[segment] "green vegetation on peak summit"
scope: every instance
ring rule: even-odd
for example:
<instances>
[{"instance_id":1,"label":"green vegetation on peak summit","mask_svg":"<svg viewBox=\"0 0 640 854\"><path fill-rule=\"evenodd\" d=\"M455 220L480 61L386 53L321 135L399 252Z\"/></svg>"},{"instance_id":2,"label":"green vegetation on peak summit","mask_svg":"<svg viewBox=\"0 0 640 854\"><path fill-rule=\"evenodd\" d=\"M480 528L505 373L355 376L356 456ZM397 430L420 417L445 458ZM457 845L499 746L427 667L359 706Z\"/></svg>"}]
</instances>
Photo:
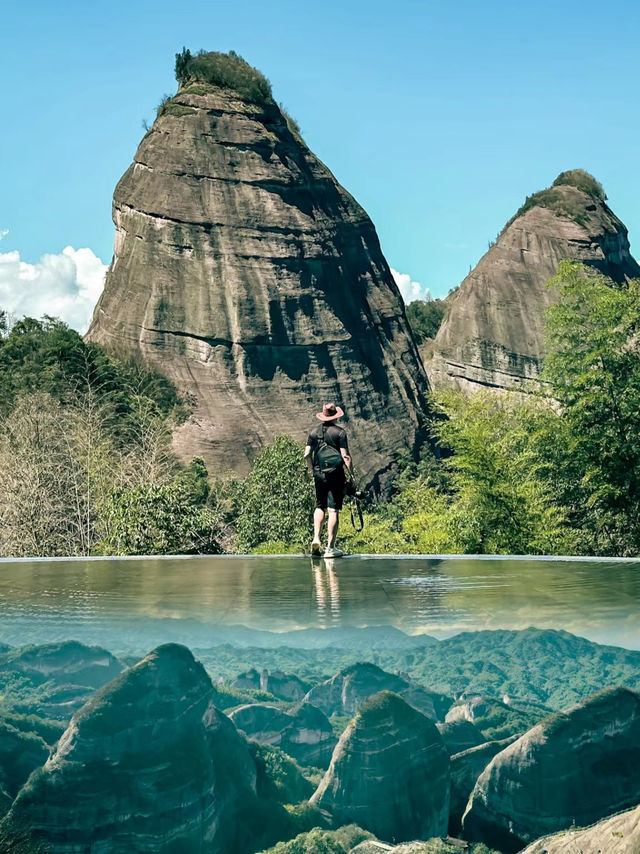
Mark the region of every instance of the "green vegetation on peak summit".
<instances>
[{"instance_id":1,"label":"green vegetation on peak summit","mask_svg":"<svg viewBox=\"0 0 640 854\"><path fill-rule=\"evenodd\" d=\"M576 169L561 172L554 181L552 186L572 186L585 193L595 199L606 201L607 196L601 183L593 176L585 170L581 169Z\"/></svg>"},{"instance_id":2,"label":"green vegetation on peak summit","mask_svg":"<svg viewBox=\"0 0 640 854\"><path fill-rule=\"evenodd\" d=\"M200 51L192 55L189 49L183 48L182 52L176 54L175 75L181 89L194 84L201 84L233 90L241 99L261 105L273 102L271 85L267 78L258 70L253 67L234 51L228 53Z\"/></svg>"},{"instance_id":3,"label":"green vegetation on peak summit","mask_svg":"<svg viewBox=\"0 0 640 854\"><path fill-rule=\"evenodd\" d=\"M290 841L281 842L263 854L344 854L353 850L355 846L368 839L373 839L372 834L354 825L347 825L335 830L323 830L319 828L315 828L308 832L300 834Z\"/></svg>"},{"instance_id":4,"label":"green vegetation on peak summit","mask_svg":"<svg viewBox=\"0 0 640 854\"><path fill-rule=\"evenodd\" d=\"M397 724L414 724L420 721L423 715L396 693L388 690L382 690L366 699L359 709L358 715L355 719L357 725L370 727L392 720Z\"/></svg>"},{"instance_id":5,"label":"green vegetation on peak summit","mask_svg":"<svg viewBox=\"0 0 640 854\"><path fill-rule=\"evenodd\" d=\"M604 188L591 174L581 169L574 169L560 173L551 186L526 197L523 204L505 225L501 232L502 235L509 227L514 222L534 207L543 207L549 209L559 216L566 217L584 227L589 222L588 206L594 201L604 204L607 198Z\"/></svg>"}]
</instances>

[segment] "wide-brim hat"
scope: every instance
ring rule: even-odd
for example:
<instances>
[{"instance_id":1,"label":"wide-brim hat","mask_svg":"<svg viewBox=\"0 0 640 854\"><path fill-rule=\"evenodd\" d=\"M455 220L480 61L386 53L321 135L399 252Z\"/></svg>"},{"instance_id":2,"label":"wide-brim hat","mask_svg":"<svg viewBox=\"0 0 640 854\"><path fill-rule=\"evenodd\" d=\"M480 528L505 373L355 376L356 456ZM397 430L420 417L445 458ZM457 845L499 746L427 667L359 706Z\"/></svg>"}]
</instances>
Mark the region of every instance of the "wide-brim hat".
<instances>
[{"instance_id":1,"label":"wide-brim hat","mask_svg":"<svg viewBox=\"0 0 640 854\"><path fill-rule=\"evenodd\" d=\"M316 416L319 420L326 422L335 420L343 416L344 414L343 410L338 406L333 403L329 403L325 405L324 403L322 412L317 413Z\"/></svg>"}]
</instances>

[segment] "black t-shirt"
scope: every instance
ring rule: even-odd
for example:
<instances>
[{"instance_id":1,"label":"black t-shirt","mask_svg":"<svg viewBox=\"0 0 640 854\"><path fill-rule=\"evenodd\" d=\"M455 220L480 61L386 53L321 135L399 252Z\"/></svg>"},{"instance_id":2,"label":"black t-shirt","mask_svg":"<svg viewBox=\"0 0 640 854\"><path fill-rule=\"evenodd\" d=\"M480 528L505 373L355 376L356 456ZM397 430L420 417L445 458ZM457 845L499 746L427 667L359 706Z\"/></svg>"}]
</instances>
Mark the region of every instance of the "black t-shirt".
<instances>
[{"instance_id":1,"label":"black t-shirt","mask_svg":"<svg viewBox=\"0 0 640 854\"><path fill-rule=\"evenodd\" d=\"M321 423L314 427L310 432L307 439L307 445L311 448L314 467L316 466L316 454L320 442L323 438L326 444L338 450L344 449L348 455L348 443L346 430L338 425Z\"/></svg>"}]
</instances>

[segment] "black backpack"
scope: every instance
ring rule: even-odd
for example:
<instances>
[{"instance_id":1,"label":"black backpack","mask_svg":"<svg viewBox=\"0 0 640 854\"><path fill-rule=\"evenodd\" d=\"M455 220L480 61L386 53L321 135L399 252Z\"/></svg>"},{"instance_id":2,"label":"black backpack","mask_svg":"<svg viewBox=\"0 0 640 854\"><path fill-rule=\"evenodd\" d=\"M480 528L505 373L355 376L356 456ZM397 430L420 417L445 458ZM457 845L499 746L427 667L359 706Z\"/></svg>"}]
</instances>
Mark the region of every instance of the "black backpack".
<instances>
[{"instance_id":1,"label":"black backpack","mask_svg":"<svg viewBox=\"0 0 640 854\"><path fill-rule=\"evenodd\" d=\"M315 465L322 474L326 474L334 471L344 464L344 460L340 451L332 445L328 444L326 435L327 425L323 425L321 434L318 438L318 446L315 453Z\"/></svg>"}]
</instances>

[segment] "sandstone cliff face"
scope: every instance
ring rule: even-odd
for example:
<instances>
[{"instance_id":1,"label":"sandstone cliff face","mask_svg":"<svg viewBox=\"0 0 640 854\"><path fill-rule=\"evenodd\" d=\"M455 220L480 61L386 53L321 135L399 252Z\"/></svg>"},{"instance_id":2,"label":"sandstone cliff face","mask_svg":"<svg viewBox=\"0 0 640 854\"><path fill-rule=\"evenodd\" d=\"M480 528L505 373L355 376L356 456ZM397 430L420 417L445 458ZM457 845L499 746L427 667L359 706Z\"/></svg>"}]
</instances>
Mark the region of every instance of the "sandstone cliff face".
<instances>
[{"instance_id":1,"label":"sandstone cliff face","mask_svg":"<svg viewBox=\"0 0 640 854\"><path fill-rule=\"evenodd\" d=\"M23 674L39 682L52 681L57 685L71 684L97 688L103 686L122 671L123 666L109 651L97 646L90 646L74 641L67 641L60 643L53 643L24 647L8 651L0 656L0 673L9 671Z\"/></svg>"},{"instance_id":2,"label":"sandstone cliff face","mask_svg":"<svg viewBox=\"0 0 640 854\"><path fill-rule=\"evenodd\" d=\"M442 737L443 741L449 752L452 755L487 742L481 731L472 723L466 720L456 720L437 724L438 729Z\"/></svg>"},{"instance_id":3,"label":"sandstone cliff face","mask_svg":"<svg viewBox=\"0 0 640 854\"><path fill-rule=\"evenodd\" d=\"M533 706L529 704L517 704L505 703L493 697L479 695L461 699L449 708L445 717L445 724L463 721L472 723L484 735L492 739L500 739L523 733L549 714L551 710L547 708Z\"/></svg>"},{"instance_id":4,"label":"sandstone cliff face","mask_svg":"<svg viewBox=\"0 0 640 854\"><path fill-rule=\"evenodd\" d=\"M252 704L244 705L230 712L229 716L238 728L251 738L261 743L278 746L286 753L296 759L300 764L325 768L329 765L332 753L337 741L330 723L325 714L317 708L304 702L296 711L287 712L269 704Z\"/></svg>"},{"instance_id":5,"label":"sandstone cliff face","mask_svg":"<svg viewBox=\"0 0 640 854\"><path fill-rule=\"evenodd\" d=\"M510 711L508 706L504 703L494 698L478 695L463 700L455 704L448 710L445 718L445 722L468 721L480 725L482 721L489 717L497 712L505 712Z\"/></svg>"},{"instance_id":6,"label":"sandstone cliff face","mask_svg":"<svg viewBox=\"0 0 640 854\"><path fill-rule=\"evenodd\" d=\"M463 815L466 809L471 794L479 777L493 757L503 750L517 738L512 737L495 741L489 741L457 753L451 757L451 796L449 830L450 834L455 837L460 832Z\"/></svg>"},{"instance_id":7,"label":"sandstone cliff face","mask_svg":"<svg viewBox=\"0 0 640 854\"><path fill-rule=\"evenodd\" d=\"M251 102L232 89L202 84L182 86L141 142L133 163L117 186L114 197L115 247L103 294L95 310L88 339L140 356L169 377L195 405L192 417L175 434L175 449L185 458L202 455L212 470L244 470L263 444L283 432L303 441L321 402L333 400L345 409L357 467L368 482L387 467L395 454L413 446L426 410L427 379L406 321L404 307L369 217L302 141L274 101Z\"/></svg>"},{"instance_id":8,"label":"sandstone cliff face","mask_svg":"<svg viewBox=\"0 0 640 854\"><path fill-rule=\"evenodd\" d=\"M567 832L542 838L526 848L521 854L637 854L640 850L640 806L599 822L590 828Z\"/></svg>"},{"instance_id":9,"label":"sandstone cliff face","mask_svg":"<svg viewBox=\"0 0 640 854\"><path fill-rule=\"evenodd\" d=\"M390 846L375 839L367 840L352 848L349 854L464 854L469 850L465 843L461 840L450 838L445 839L438 838L427 841L418 840L394 846ZM489 854L495 854L495 852L489 852Z\"/></svg>"},{"instance_id":10,"label":"sandstone cliff face","mask_svg":"<svg viewBox=\"0 0 640 854\"><path fill-rule=\"evenodd\" d=\"M185 647L169 645L159 648L97 693L74 717L52 756L21 790L2 826L1 841L10 848L12 839L22 840L25 834L51 854L63 854L87 850L100 854L148 854L164 851L186 851L195 854L230 854L237 851L238 814L246 800L254 796L256 771L246 744L230 721L212 704L213 688L203 668Z\"/></svg>"},{"instance_id":11,"label":"sandstone cliff face","mask_svg":"<svg viewBox=\"0 0 640 854\"><path fill-rule=\"evenodd\" d=\"M296 702L302 699L307 692L309 685L305 683L295 675L286 674L281 671L277 670L270 673L265 670L261 675L260 686L261 690L267 691L279 699L289 702Z\"/></svg>"},{"instance_id":12,"label":"sandstone cliff face","mask_svg":"<svg viewBox=\"0 0 640 854\"><path fill-rule=\"evenodd\" d=\"M298 677L278 670L271 672L265 669L260 674L254 667L237 677L232 684L233 688L243 691L249 690L254 691L261 690L269 693L278 699L288 702L296 702L302 699L307 692L309 686Z\"/></svg>"},{"instance_id":13,"label":"sandstone cliff face","mask_svg":"<svg viewBox=\"0 0 640 854\"><path fill-rule=\"evenodd\" d=\"M70 641L10 649L0 655L0 692L6 681L19 677L24 686L33 689L33 696L28 705L29 712L48 718L68 722L74 712L78 710L98 688L106 684L123 670L123 664L108 651L100 647L90 647L76 641Z\"/></svg>"},{"instance_id":14,"label":"sandstone cliff face","mask_svg":"<svg viewBox=\"0 0 640 854\"><path fill-rule=\"evenodd\" d=\"M423 688L396 675L386 672L373 663L359 663L346 668L330 679L313 687L306 695L305 701L316 706L330 716L334 714L345 715L354 715L368 698L381 691L392 691L428 717L436 720L436 714L433 696Z\"/></svg>"},{"instance_id":15,"label":"sandstone cliff face","mask_svg":"<svg viewBox=\"0 0 640 854\"><path fill-rule=\"evenodd\" d=\"M7 721L0 718L0 817L8 811L12 801L21 787L33 771L43 765L49 754L49 747L42 738L35 733L21 731Z\"/></svg>"},{"instance_id":16,"label":"sandstone cliff face","mask_svg":"<svg viewBox=\"0 0 640 854\"><path fill-rule=\"evenodd\" d=\"M570 184L560 184L533 197L540 200L510 223L475 268L447 300L447 313L425 362L431 383L436 387L449 386L472 392L483 387L516 390L539 375L543 353L544 314L553 297L545 282L554 275L561 260L568 259L587 264L618 282L640 276L640 267L631 255L626 228L607 206L604 195L591 195Z\"/></svg>"},{"instance_id":17,"label":"sandstone cliff face","mask_svg":"<svg viewBox=\"0 0 640 854\"><path fill-rule=\"evenodd\" d=\"M311 803L329 811L338 824L356 823L387 842L404 841L419 838L425 839L446 834L449 809L449 757L434 723L396 695L389 692L381 692L369 700L342 735L333 755L330 767L311 799Z\"/></svg>"},{"instance_id":18,"label":"sandstone cliff face","mask_svg":"<svg viewBox=\"0 0 640 854\"><path fill-rule=\"evenodd\" d=\"M574 826L586 826L608 815L635 805L640 801L640 696L626 689L617 688L604 691L570 710L553 716L540 723L496 756L478 779L463 820L464 837L494 845L506 854L517 850L541 836Z\"/></svg>"}]
</instances>

